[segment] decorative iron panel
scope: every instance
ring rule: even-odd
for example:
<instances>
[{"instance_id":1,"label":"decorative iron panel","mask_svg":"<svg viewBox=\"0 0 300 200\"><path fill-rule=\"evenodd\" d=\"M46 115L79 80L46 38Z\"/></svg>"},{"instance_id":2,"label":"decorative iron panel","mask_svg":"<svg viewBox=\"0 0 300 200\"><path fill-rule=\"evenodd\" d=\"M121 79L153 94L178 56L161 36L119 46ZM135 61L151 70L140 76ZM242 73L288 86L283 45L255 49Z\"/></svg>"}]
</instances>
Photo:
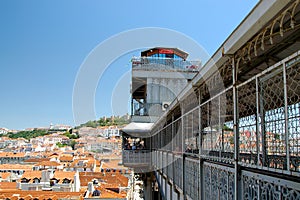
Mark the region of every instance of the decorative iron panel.
<instances>
[{"instance_id":1,"label":"decorative iron panel","mask_svg":"<svg viewBox=\"0 0 300 200\"><path fill-rule=\"evenodd\" d=\"M205 162L204 165L203 173L204 181L203 179L204 186L203 184L204 192L203 190L204 195L203 195L205 200L218 199L227 200L234 199L234 169L232 168L226 167L219 165L214 164Z\"/></svg>"},{"instance_id":2,"label":"decorative iron panel","mask_svg":"<svg viewBox=\"0 0 300 200\"><path fill-rule=\"evenodd\" d=\"M168 153L167 158L168 158L167 163L168 164L167 169L167 174L169 178L169 179L173 180L173 164L174 158L173 160L173 155L172 153Z\"/></svg>"},{"instance_id":3,"label":"decorative iron panel","mask_svg":"<svg viewBox=\"0 0 300 200\"><path fill-rule=\"evenodd\" d=\"M300 199L300 185L299 181L295 182L282 179L271 176L263 175L260 173L255 173L247 171L242 171L241 182L242 180L242 199L249 200L255 199L280 200L296 200Z\"/></svg>"},{"instance_id":4,"label":"decorative iron panel","mask_svg":"<svg viewBox=\"0 0 300 200\"><path fill-rule=\"evenodd\" d=\"M204 165L203 174L204 182L203 186L204 190L204 194L203 196L205 200L216 199L234 199L234 168L224 167L223 166L205 162Z\"/></svg>"},{"instance_id":5,"label":"decorative iron panel","mask_svg":"<svg viewBox=\"0 0 300 200\"><path fill-rule=\"evenodd\" d=\"M256 85L256 81L255 79L245 84L238 87L238 100L239 122L239 161L244 165L256 165L258 162L258 149L262 149L259 145L261 144L261 134L257 132L257 125L258 121L257 116ZM258 138L258 143L257 141Z\"/></svg>"},{"instance_id":6,"label":"decorative iron panel","mask_svg":"<svg viewBox=\"0 0 300 200\"><path fill-rule=\"evenodd\" d=\"M184 173L185 189L184 191L186 195L192 199L199 200L197 199L200 199L199 193L200 187L199 171L200 173L199 164L199 160L189 159L187 158L184 163Z\"/></svg>"},{"instance_id":7,"label":"decorative iron panel","mask_svg":"<svg viewBox=\"0 0 300 200\"><path fill-rule=\"evenodd\" d=\"M288 106L287 104L288 116L288 131L290 159L290 170L293 171L300 172L300 116L300 62L300 56L299 56L286 63L287 69L286 67L287 93L287 100Z\"/></svg>"},{"instance_id":8,"label":"decorative iron panel","mask_svg":"<svg viewBox=\"0 0 300 200\"><path fill-rule=\"evenodd\" d=\"M163 166L162 167L163 173L167 175L167 154L168 153L164 152L162 154L162 162Z\"/></svg>"},{"instance_id":9,"label":"decorative iron panel","mask_svg":"<svg viewBox=\"0 0 300 200\"><path fill-rule=\"evenodd\" d=\"M173 152L177 153L181 153L182 151L182 127L181 118L177 120L174 123L174 130L173 134L174 136L173 140L175 140L173 148Z\"/></svg>"},{"instance_id":10,"label":"decorative iron panel","mask_svg":"<svg viewBox=\"0 0 300 200\"><path fill-rule=\"evenodd\" d=\"M175 156L174 165L174 169L176 173L176 176L174 177L174 181L177 186L182 189L183 187L183 161L181 157Z\"/></svg>"}]
</instances>

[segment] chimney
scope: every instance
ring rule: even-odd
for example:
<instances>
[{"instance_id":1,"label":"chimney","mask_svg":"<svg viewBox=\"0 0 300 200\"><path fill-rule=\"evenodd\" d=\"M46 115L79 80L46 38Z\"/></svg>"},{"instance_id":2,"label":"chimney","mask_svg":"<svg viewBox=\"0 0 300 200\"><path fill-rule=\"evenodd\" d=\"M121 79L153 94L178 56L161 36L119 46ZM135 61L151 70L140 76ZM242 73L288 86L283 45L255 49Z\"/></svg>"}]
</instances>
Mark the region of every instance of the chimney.
<instances>
[{"instance_id":1,"label":"chimney","mask_svg":"<svg viewBox=\"0 0 300 200\"><path fill-rule=\"evenodd\" d=\"M90 194L92 194L94 190L93 182L89 182L88 185L88 190Z\"/></svg>"},{"instance_id":2,"label":"chimney","mask_svg":"<svg viewBox=\"0 0 300 200\"><path fill-rule=\"evenodd\" d=\"M46 170L43 170L41 174L41 182L49 182L50 180L50 173L52 173Z\"/></svg>"},{"instance_id":3,"label":"chimney","mask_svg":"<svg viewBox=\"0 0 300 200\"><path fill-rule=\"evenodd\" d=\"M80 190L80 183L79 174L77 170L74 176L74 192L79 192Z\"/></svg>"},{"instance_id":4,"label":"chimney","mask_svg":"<svg viewBox=\"0 0 300 200\"><path fill-rule=\"evenodd\" d=\"M22 183L21 182L17 182L17 187L20 191L22 188Z\"/></svg>"}]
</instances>

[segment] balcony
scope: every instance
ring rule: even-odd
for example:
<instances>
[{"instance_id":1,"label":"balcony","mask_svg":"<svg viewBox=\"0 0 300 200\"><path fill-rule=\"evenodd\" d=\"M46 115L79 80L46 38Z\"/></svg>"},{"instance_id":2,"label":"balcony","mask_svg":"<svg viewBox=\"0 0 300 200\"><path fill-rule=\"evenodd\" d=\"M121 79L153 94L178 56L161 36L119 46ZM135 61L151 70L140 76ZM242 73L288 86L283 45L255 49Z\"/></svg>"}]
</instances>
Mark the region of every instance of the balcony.
<instances>
[{"instance_id":1,"label":"balcony","mask_svg":"<svg viewBox=\"0 0 300 200\"><path fill-rule=\"evenodd\" d=\"M143 57L141 58L132 58L132 69L135 70L149 70L149 71L153 70L157 70L176 71L195 72L199 71L199 70L201 66L201 61L187 61L178 59L168 58L163 58L147 57Z\"/></svg>"},{"instance_id":2,"label":"balcony","mask_svg":"<svg viewBox=\"0 0 300 200\"><path fill-rule=\"evenodd\" d=\"M151 158L150 141L149 136L149 131L154 123L138 123L132 122L126 126L121 130L122 136L122 144L123 148L122 153L122 157L123 165L130 168L134 168L135 171L142 171L149 170L150 166Z\"/></svg>"},{"instance_id":3,"label":"balcony","mask_svg":"<svg viewBox=\"0 0 300 200\"><path fill-rule=\"evenodd\" d=\"M145 167L146 168L150 166L151 152L150 150L123 150L122 153L123 165L128 167L137 168L141 168Z\"/></svg>"}]
</instances>

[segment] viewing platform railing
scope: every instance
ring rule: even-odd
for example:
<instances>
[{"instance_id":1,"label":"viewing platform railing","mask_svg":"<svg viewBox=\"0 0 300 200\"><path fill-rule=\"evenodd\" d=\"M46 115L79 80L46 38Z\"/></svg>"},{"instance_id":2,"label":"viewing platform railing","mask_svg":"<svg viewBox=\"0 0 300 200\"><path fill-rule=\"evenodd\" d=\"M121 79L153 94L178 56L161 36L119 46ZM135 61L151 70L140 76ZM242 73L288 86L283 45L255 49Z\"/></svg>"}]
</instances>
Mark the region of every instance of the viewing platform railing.
<instances>
[{"instance_id":1,"label":"viewing platform railing","mask_svg":"<svg viewBox=\"0 0 300 200\"><path fill-rule=\"evenodd\" d=\"M139 70L137 69L148 70L158 70L156 69L163 70L184 71L189 71L194 72L199 71L199 70L201 66L201 61L189 61L178 59L169 58L141 57L137 58L135 57L131 59L133 71L134 70Z\"/></svg>"},{"instance_id":2,"label":"viewing platform railing","mask_svg":"<svg viewBox=\"0 0 300 200\"><path fill-rule=\"evenodd\" d=\"M132 167L137 166L141 166L145 165L146 166L150 166L151 159L151 155L150 150L143 150L139 149L135 150L125 150L125 148L122 152L122 154L123 164L126 166L130 166Z\"/></svg>"}]
</instances>

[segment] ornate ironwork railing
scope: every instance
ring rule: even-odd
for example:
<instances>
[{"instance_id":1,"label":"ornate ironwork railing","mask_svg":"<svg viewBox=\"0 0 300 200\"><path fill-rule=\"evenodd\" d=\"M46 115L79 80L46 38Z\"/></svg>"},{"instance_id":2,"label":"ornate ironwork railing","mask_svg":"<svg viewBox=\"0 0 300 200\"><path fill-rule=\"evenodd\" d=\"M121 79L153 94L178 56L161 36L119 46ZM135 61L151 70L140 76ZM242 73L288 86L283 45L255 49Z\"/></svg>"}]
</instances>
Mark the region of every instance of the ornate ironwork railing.
<instances>
[{"instance_id":1,"label":"ornate ironwork railing","mask_svg":"<svg viewBox=\"0 0 300 200\"><path fill-rule=\"evenodd\" d=\"M236 188L240 188L238 199L300 199L300 186L299 182L300 172L300 50L294 54L270 67L264 71L235 86L230 86L219 93L202 102L175 119L170 121L164 120L165 124L155 129L152 139L153 155L159 157L151 160L158 163L151 163L160 173L165 176L177 187L181 189L188 199L236 199ZM237 128L235 132L233 111L234 103L237 107ZM234 92L237 98L234 99Z\"/></svg>"}]
</instances>

